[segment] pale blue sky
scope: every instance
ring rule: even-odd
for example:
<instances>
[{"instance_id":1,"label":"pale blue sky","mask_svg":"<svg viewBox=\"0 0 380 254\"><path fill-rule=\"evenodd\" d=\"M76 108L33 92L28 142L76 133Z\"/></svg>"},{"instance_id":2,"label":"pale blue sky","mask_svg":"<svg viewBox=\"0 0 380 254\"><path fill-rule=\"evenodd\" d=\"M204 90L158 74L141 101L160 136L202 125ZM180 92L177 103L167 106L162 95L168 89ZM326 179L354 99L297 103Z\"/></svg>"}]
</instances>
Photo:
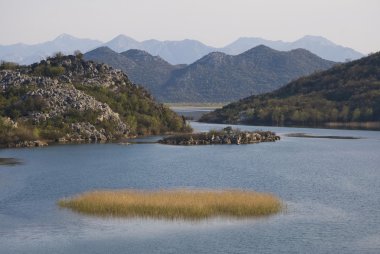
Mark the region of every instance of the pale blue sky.
<instances>
[{"instance_id":1,"label":"pale blue sky","mask_svg":"<svg viewBox=\"0 0 380 254\"><path fill-rule=\"evenodd\" d=\"M262 37L268 39L291 41L299 38L307 34L323 36L339 44L353 48L364 53L380 51L380 0L230 0L94 0L0 0L0 45L11 44L19 42L34 43L50 40L62 33L66 33L83 38L90 38L107 41L119 34L124 34L139 40L155 38L161 40L178 40L187 38L196 39L212 46L220 47L231 42L239 37Z\"/></svg>"}]
</instances>

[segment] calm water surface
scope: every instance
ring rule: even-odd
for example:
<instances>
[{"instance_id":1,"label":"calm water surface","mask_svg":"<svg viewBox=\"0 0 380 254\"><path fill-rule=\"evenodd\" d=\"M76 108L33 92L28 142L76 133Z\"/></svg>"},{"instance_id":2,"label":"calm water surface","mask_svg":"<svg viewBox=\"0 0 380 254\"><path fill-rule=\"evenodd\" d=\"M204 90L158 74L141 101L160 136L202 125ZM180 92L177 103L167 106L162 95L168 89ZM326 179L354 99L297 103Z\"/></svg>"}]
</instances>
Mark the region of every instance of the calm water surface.
<instances>
[{"instance_id":1,"label":"calm water surface","mask_svg":"<svg viewBox=\"0 0 380 254\"><path fill-rule=\"evenodd\" d=\"M247 253L380 253L380 132L368 131L262 127L258 129L271 129L282 135L282 141L252 145L208 146L181 147L147 143L125 146L116 144L60 145L44 148L0 150L0 157L14 157L22 160L24 164L13 166L0 166L0 253ZM274 193L283 199L287 206L286 212L263 219L249 220L215 219L197 222L133 219L106 219L81 215L56 207L56 201L61 198L96 189L136 188L144 189L177 188L179 187L212 188L240 188ZM286 137L285 134L299 132L317 135L334 135L362 137L354 140L316 139ZM192 123L195 129L201 131L223 127L219 125ZM256 127L238 126L242 130L254 130Z\"/></svg>"}]
</instances>

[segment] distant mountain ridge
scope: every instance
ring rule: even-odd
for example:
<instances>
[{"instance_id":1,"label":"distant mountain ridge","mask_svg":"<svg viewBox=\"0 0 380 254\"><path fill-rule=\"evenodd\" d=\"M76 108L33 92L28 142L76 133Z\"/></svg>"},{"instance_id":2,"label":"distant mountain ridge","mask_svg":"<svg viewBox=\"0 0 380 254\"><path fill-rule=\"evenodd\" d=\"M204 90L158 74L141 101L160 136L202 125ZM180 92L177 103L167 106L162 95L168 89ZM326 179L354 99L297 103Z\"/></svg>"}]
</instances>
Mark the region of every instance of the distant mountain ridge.
<instances>
[{"instance_id":1,"label":"distant mountain ridge","mask_svg":"<svg viewBox=\"0 0 380 254\"><path fill-rule=\"evenodd\" d=\"M159 100L165 102L227 102L239 99L252 94L258 94L271 91L298 77L320 70L325 70L336 63L322 59L306 50L298 49L287 52L274 50L265 46L261 45L235 56L219 52L210 53L189 65L171 65L159 57L152 56L145 51L135 50L130 50L119 54L106 47L102 47L89 52L84 55L85 59L105 63L124 71L133 82L144 85Z\"/></svg>"},{"instance_id":2,"label":"distant mountain ridge","mask_svg":"<svg viewBox=\"0 0 380 254\"><path fill-rule=\"evenodd\" d=\"M222 48L217 48L206 45L198 41L186 39L179 41L164 41L152 40L138 41L130 37L123 35L119 35L109 41L104 43L96 40L84 39L80 39L66 34L62 34L53 40L47 42L31 45L22 44L22 43L10 45L0 45L0 60L15 62L21 64L30 64L41 60L59 51L68 54L72 53L76 50L86 52L101 46L106 46L119 53L132 49L138 49L143 50L153 55L159 55L166 61L172 64L189 64L201 58L209 53L217 51L232 55L238 55L258 45L265 45L271 48L282 51L287 51L298 48L302 48L308 50L324 59L338 62L342 62L347 59L356 60L364 55L352 49L338 45L320 36L306 36L293 42L275 41L252 37L248 38L240 38L234 42Z\"/></svg>"},{"instance_id":3,"label":"distant mountain ridge","mask_svg":"<svg viewBox=\"0 0 380 254\"><path fill-rule=\"evenodd\" d=\"M47 57L52 55L57 52L61 52L65 54L71 54L77 50L84 52L86 52L99 46L103 43L97 40L87 39L80 39L67 34L61 34L53 40L37 44L32 45L22 44L22 43L5 46L0 45L0 60L8 61L26 65L34 63L46 58Z\"/></svg>"},{"instance_id":4,"label":"distant mountain ridge","mask_svg":"<svg viewBox=\"0 0 380 254\"><path fill-rule=\"evenodd\" d=\"M354 50L350 48L341 46L333 43L325 38L320 36L313 36L307 35L293 42L275 41L267 40L260 38L241 38L223 48L223 52L234 54L244 51L261 44L277 50L283 51L287 51L299 48L305 49L319 56L324 59L333 61L338 62L344 62L348 60L355 60L360 58L364 56L363 54Z\"/></svg>"},{"instance_id":5,"label":"distant mountain ridge","mask_svg":"<svg viewBox=\"0 0 380 254\"><path fill-rule=\"evenodd\" d=\"M132 49L138 49L143 50L153 55L159 55L168 62L172 64L188 64L193 62L197 60L207 54L217 49L204 44L198 41L194 40L169 41L147 40L139 42L129 37L122 35L120 35L110 41L105 43L104 45L119 53L125 51Z\"/></svg>"}]
</instances>

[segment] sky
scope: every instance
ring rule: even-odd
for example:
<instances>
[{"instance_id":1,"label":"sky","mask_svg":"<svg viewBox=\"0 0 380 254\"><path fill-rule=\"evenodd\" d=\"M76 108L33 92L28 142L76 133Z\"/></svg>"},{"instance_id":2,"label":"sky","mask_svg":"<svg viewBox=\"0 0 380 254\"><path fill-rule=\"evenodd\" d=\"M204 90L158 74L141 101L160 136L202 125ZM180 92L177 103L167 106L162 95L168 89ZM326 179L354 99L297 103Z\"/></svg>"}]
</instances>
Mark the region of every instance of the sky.
<instances>
[{"instance_id":1,"label":"sky","mask_svg":"<svg viewBox=\"0 0 380 254\"><path fill-rule=\"evenodd\" d=\"M240 37L258 37L273 40L293 41L307 35L320 35L338 44L353 48L363 53L380 51L380 0L0 0L0 45L7 45L21 42L31 44L51 40L63 33L67 33L76 37L96 39L103 41L107 41L120 34L124 34L140 41L148 39L169 40L196 39L210 46L219 47L225 46Z\"/></svg>"}]
</instances>

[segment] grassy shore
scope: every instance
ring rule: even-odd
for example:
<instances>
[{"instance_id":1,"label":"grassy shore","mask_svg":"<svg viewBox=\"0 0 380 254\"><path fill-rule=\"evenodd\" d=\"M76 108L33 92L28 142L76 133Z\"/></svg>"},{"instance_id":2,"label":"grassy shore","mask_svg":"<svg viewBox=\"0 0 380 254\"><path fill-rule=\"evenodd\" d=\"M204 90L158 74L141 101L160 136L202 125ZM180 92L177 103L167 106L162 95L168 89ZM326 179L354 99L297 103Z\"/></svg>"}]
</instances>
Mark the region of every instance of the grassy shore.
<instances>
[{"instance_id":1,"label":"grassy shore","mask_svg":"<svg viewBox=\"0 0 380 254\"><path fill-rule=\"evenodd\" d=\"M274 214L282 210L282 202L276 197L270 194L249 191L229 190L218 191L204 190L171 190L149 191L120 190L118 191L100 191L88 192L71 198L59 200L58 204L60 207L69 208L77 212L85 214L101 216L124 217L158 218L169 219L178 219L195 220L204 219L212 217L225 217L246 218L264 216Z\"/></svg>"}]
</instances>

